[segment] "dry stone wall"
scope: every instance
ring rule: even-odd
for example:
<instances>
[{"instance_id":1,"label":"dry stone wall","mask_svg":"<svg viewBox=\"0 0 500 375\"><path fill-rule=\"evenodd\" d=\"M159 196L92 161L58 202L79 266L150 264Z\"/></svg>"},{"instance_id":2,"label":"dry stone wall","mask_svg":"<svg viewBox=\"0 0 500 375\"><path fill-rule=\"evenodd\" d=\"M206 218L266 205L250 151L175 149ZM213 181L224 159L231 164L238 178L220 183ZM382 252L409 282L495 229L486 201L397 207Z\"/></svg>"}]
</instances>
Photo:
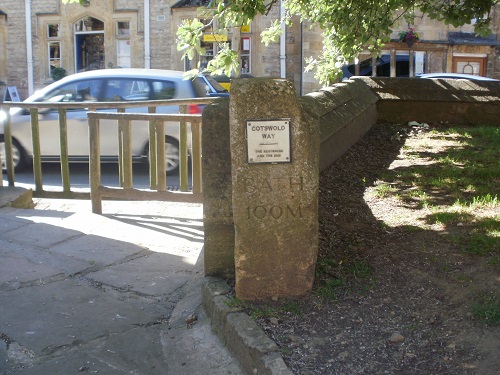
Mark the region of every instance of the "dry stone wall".
<instances>
[{"instance_id":1,"label":"dry stone wall","mask_svg":"<svg viewBox=\"0 0 500 375\"><path fill-rule=\"evenodd\" d=\"M432 123L439 122L466 125L482 124L489 125L500 125L500 82L488 81L475 81L451 79L418 79L357 77L353 80L365 83L377 97L377 117L378 121L397 122L414 121Z\"/></svg>"}]
</instances>

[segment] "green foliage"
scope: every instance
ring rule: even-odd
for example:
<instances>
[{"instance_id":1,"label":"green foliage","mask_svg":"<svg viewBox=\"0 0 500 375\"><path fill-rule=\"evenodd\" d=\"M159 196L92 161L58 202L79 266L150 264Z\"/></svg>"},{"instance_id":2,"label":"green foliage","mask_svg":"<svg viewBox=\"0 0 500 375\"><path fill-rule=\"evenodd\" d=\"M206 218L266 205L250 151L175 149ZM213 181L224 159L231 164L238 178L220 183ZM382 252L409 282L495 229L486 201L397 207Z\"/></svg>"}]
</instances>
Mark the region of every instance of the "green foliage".
<instances>
[{"instance_id":1,"label":"green foliage","mask_svg":"<svg viewBox=\"0 0 500 375\"><path fill-rule=\"evenodd\" d=\"M301 21L307 21L323 30L323 49L319 56L307 58L306 70L315 70L315 76L322 84L330 84L340 75L342 66L357 57L362 50L366 48L375 54L379 53L393 31L393 24L403 17L409 23L417 15L425 14L429 17L457 27L471 22L471 20L476 19L475 28L476 33L483 36L488 34L491 21L490 13L499 0L444 1L440 0L383 0L379 1L365 0L282 0L285 11L280 20L274 20L269 28L261 34L262 41L267 44L277 40L282 32L281 27L282 21L290 25L292 16L298 16ZM267 15L272 8L279 5L278 0L235 0L228 2L221 0L213 0L208 10L204 10L204 18L213 18L219 26L219 30L214 30L215 35L227 32L228 27L236 27L247 24L258 15ZM198 22L185 21L178 30L177 41L179 50L185 51L185 56L192 58L199 42L199 38L206 26ZM237 65L237 55L223 50L216 57L212 65L206 71L217 72L224 71L225 75L230 75Z\"/></svg>"},{"instance_id":2,"label":"green foliage","mask_svg":"<svg viewBox=\"0 0 500 375\"><path fill-rule=\"evenodd\" d=\"M67 73L65 69L60 67L56 67L51 69L51 76L55 82L56 81L59 80L63 78L67 75Z\"/></svg>"},{"instance_id":3,"label":"green foliage","mask_svg":"<svg viewBox=\"0 0 500 375\"><path fill-rule=\"evenodd\" d=\"M499 0L382 0L378 1L366 0L281 0L285 11L279 20L274 20L269 28L261 34L262 41L266 44L277 41L282 32L280 25L284 22L290 25L292 16L298 16L301 22L307 21L323 30L323 49L319 56L307 58L306 71L315 70L315 77L323 84L332 84L340 75L342 66L353 60L366 48L376 55L380 52L392 33L395 22L403 18L409 23L417 16L426 15L433 19L458 27L476 20L474 27L476 34L484 36L489 34L492 20L490 13ZM247 25L258 15L268 15L272 8L281 4L276 0L212 0L208 8L200 8L200 17L213 20L211 25L205 25L197 19L183 21L177 32L177 49L184 52L182 57L194 58L195 51L203 55L203 50L199 45L199 41L205 29L210 26L215 34L227 34L229 28ZM236 52L229 52L227 48L222 48L204 71L214 74L222 73L229 76L238 70L238 56ZM63 4L73 3L88 4L90 0L61 0Z\"/></svg>"},{"instance_id":4,"label":"green foliage","mask_svg":"<svg viewBox=\"0 0 500 375\"><path fill-rule=\"evenodd\" d=\"M500 325L500 295L495 293L491 293L480 296L477 301L473 307L473 313L476 318L488 324L493 325Z\"/></svg>"},{"instance_id":5,"label":"green foliage","mask_svg":"<svg viewBox=\"0 0 500 375\"><path fill-rule=\"evenodd\" d=\"M279 318L284 315L293 315L297 316L301 314L302 307L300 302L295 300L285 300L278 302L254 302L241 300L233 296L227 303L228 306L235 310L243 310L250 316L255 319Z\"/></svg>"}]
</instances>

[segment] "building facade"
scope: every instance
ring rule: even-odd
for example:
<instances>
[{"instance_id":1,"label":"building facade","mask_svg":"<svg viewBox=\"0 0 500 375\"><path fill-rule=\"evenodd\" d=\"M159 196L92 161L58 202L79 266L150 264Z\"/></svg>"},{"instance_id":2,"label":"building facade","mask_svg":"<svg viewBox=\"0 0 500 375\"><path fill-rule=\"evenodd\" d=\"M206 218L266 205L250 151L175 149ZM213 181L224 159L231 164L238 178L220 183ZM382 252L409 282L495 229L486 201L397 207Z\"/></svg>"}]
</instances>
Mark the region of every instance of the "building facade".
<instances>
[{"instance_id":1,"label":"building facade","mask_svg":"<svg viewBox=\"0 0 500 375\"><path fill-rule=\"evenodd\" d=\"M318 54L322 47L320 30L298 22L286 28L280 40L265 47L260 41L260 34L280 13L280 7L274 7L269 15L259 17L246 27L234 27L227 35L215 35L208 27L200 43L205 49L205 55L198 56L191 62L181 59L182 54L176 47L176 30L183 19L202 18L207 24L211 21L200 14L199 9L207 0L93 0L84 4L64 4L59 0L3 0L0 5L0 80L10 86L16 86L22 99L53 81L51 75L55 68L62 68L69 74L85 70L127 67L188 70L199 65L203 67L211 58L221 43L229 43L232 49L239 53L241 72L255 76L288 78L294 82L298 92L302 94L317 90L320 86L311 72L304 73L304 58ZM455 72L464 71L500 79L500 47L499 28L500 5L494 10L493 33L489 38L474 38L472 25L455 28L423 18L416 18L414 27L421 39L411 50L415 58L415 72ZM401 24L396 29L383 53L396 54L410 54L410 48L397 40L398 31L405 30L409 25ZM360 60L370 55L361 55Z\"/></svg>"}]
</instances>

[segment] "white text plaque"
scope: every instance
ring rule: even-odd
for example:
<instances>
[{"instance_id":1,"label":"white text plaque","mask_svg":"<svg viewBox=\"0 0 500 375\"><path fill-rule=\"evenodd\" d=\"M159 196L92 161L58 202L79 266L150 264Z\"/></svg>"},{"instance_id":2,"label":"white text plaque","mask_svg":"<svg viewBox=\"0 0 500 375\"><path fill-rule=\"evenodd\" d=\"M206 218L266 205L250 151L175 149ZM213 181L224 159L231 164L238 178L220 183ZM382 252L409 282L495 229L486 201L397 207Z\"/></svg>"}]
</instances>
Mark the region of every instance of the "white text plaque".
<instances>
[{"instance_id":1,"label":"white text plaque","mask_svg":"<svg viewBox=\"0 0 500 375\"><path fill-rule=\"evenodd\" d=\"M290 129L291 119L281 119L279 120L246 120L247 149L248 163L287 163L291 162L291 154Z\"/></svg>"}]
</instances>

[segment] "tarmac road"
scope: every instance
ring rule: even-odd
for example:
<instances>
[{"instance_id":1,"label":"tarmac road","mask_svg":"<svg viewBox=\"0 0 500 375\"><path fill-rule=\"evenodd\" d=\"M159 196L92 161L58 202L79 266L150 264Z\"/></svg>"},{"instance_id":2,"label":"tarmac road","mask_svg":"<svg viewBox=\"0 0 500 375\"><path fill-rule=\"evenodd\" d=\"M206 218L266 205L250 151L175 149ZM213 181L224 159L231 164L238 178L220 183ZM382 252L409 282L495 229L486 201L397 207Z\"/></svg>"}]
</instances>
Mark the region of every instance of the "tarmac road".
<instances>
[{"instance_id":1,"label":"tarmac road","mask_svg":"<svg viewBox=\"0 0 500 375\"><path fill-rule=\"evenodd\" d=\"M42 163L42 177L44 190L51 191L62 191L61 168L59 163ZM89 176L88 163L72 163L69 170L71 187L73 191L89 191ZM106 186L115 187L119 187L119 177L118 164L114 163L103 163L101 166L101 183ZM133 183L135 188L140 189L149 189L149 166L145 163L137 163L133 165ZM29 166L15 173L16 186L27 188L35 189L33 171ZM174 188L178 188L180 184L178 171L177 173L172 173L167 175L167 186ZM6 173L3 173L4 186L8 186ZM191 183L191 177L189 177L189 186Z\"/></svg>"}]
</instances>

